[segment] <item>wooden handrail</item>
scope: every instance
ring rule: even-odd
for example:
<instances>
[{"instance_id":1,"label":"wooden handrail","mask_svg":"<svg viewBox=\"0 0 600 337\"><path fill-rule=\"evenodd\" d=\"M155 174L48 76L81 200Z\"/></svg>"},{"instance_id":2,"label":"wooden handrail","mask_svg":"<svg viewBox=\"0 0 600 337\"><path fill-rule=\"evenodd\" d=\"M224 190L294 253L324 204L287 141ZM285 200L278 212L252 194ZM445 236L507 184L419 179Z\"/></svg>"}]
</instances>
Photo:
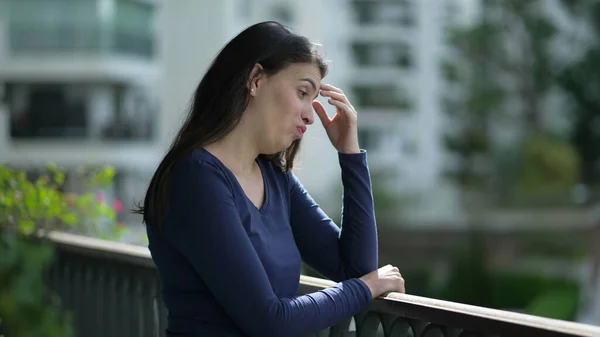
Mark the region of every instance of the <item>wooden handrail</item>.
<instances>
[{"instance_id":1,"label":"wooden handrail","mask_svg":"<svg viewBox=\"0 0 600 337\"><path fill-rule=\"evenodd\" d=\"M374 300L370 309L377 312L401 315L413 319L419 319L434 323L470 325L478 326L492 322L506 327L543 330L565 336L600 337L600 326L595 326L519 313L487 308L406 294L390 293ZM65 233L53 232L48 234L48 238L62 249L86 256L90 256L133 264L145 267L155 268L149 250L145 247L87 237ZM332 286L334 282L323 279L302 275L300 279L302 292L317 291ZM472 323L479 320L485 323Z\"/></svg>"}]
</instances>

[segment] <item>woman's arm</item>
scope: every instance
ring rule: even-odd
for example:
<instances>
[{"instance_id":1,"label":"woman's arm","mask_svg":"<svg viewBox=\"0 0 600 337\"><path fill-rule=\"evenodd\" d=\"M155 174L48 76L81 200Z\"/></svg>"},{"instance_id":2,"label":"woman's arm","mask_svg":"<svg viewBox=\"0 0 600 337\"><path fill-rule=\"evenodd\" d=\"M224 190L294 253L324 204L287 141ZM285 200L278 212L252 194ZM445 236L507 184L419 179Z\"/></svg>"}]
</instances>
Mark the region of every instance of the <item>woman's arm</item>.
<instances>
[{"instance_id":1,"label":"woman's arm","mask_svg":"<svg viewBox=\"0 0 600 337\"><path fill-rule=\"evenodd\" d=\"M297 244L305 262L324 276L335 281L340 281L364 275L377 269L378 265L378 252L377 233L371 184L367 161L367 155L365 151L353 154L338 153L340 163L343 187L343 205L341 229L327 216L311 197L295 176L290 171L291 215L291 222Z\"/></svg>"},{"instance_id":2,"label":"woman's arm","mask_svg":"<svg viewBox=\"0 0 600 337\"><path fill-rule=\"evenodd\" d=\"M186 257L220 304L241 329L251 336L303 336L326 328L363 310L372 298L369 287L360 279L352 279L320 291L292 298L279 298L274 294L269 280L259 258L242 225L227 178L221 170L209 163L190 160L175 168L170 186L173 197L169 205L168 224L163 229L168 241Z\"/></svg>"}]
</instances>

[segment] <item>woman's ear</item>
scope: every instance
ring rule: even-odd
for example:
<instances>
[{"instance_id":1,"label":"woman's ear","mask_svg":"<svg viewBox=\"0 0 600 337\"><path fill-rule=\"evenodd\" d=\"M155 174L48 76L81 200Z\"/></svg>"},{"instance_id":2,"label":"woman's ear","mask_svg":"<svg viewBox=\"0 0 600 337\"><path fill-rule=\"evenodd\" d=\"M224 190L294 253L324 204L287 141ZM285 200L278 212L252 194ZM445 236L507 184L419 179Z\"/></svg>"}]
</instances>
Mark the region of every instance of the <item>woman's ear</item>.
<instances>
[{"instance_id":1,"label":"woman's ear","mask_svg":"<svg viewBox=\"0 0 600 337\"><path fill-rule=\"evenodd\" d=\"M249 77L248 88L249 91L251 96L255 96L258 90L259 85L260 83L263 79L263 75L264 73L263 68L260 64L256 63L251 72Z\"/></svg>"}]
</instances>

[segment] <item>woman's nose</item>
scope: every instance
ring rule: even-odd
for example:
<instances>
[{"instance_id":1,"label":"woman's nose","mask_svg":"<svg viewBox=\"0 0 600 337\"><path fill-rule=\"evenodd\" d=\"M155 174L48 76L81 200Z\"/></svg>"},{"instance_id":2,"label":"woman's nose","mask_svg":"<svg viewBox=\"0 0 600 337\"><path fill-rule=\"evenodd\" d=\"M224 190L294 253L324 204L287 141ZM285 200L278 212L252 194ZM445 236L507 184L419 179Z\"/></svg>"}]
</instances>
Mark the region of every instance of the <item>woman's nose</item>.
<instances>
[{"instance_id":1,"label":"woman's nose","mask_svg":"<svg viewBox=\"0 0 600 337\"><path fill-rule=\"evenodd\" d=\"M310 125L313 124L314 120L314 113L313 115L312 105L311 108L303 110L302 114L302 118L304 122L306 125Z\"/></svg>"}]
</instances>

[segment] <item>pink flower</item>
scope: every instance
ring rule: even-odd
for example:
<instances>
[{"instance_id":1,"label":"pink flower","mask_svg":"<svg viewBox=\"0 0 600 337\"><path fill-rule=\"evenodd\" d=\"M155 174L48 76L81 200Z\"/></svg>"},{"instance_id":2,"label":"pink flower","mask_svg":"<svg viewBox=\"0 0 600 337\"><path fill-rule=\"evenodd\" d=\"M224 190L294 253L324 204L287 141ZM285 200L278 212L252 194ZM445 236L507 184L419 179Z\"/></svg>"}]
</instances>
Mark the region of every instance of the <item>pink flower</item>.
<instances>
[{"instance_id":1,"label":"pink flower","mask_svg":"<svg viewBox=\"0 0 600 337\"><path fill-rule=\"evenodd\" d=\"M123 204L120 200L116 199L115 199L113 203L113 207L117 213L118 213L122 212L124 208Z\"/></svg>"},{"instance_id":2,"label":"pink flower","mask_svg":"<svg viewBox=\"0 0 600 337\"><path fill-rule=\"evenodd\" d=\"M102 193L98 193L97 196L97 200L100 202L104 202L106 200L106 196Z\"/></svg>"}]
</instances>

